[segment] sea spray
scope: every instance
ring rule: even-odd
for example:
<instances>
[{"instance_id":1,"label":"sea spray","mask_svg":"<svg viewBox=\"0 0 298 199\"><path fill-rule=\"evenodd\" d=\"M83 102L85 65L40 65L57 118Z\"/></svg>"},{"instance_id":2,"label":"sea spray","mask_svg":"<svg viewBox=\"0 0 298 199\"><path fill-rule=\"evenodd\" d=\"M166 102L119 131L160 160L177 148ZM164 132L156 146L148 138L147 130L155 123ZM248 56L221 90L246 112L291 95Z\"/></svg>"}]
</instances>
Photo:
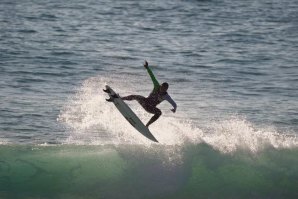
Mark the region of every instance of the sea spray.
<instances>
[{"instance_id":1,"label":"sea spray","mask_svg":"<svg viewBox=\"0 0 298 199\"><path fill-rule=\"evenodd\" d=\"M218 122L211 123L207 133L205 133L202 139L214 148L224 153L230 153L234 152L238 150L247 150L252 153L255 153L268 147L281 148L293 148L298 147L298 140L295 135L291 136L285 133L280 134L272 129L264 129L255 127L253 124L242 118L232 117L231 119Z\"/></svg>"},{"instance_id":2,"label":"sea spray","mask_svg":"<svg viewBox=\"0 0 298 199\"><path fill-rule=\"evenodd\" d=\"M127 79L122 76L112 77L108 76L104 78L98 77L93 77L88 79L83 82L81 87L77 90L76 94L69 99L59 115L58 120L66 124L69 129L69 135L67 139L62 142L72 144L103 145L104 144L133 144L142 145L149 148L153 143L135 130L123 117L112 104L105 101L106 95L102 90L106 82L114 85L116 91L121 91L120 95L125 94L128 92L132 93L137 91L136 87L132 81ZM183 119L174 117L164 114L160 119L150 126L150 129L162 145L182 146L187 143L196 144L204 142L223 153L232 153L238 150L246 150L255 153L268 147L281 148L289 148L298 146L297 136L289 136L284 132L280 134L272 128L265 128L257 127L246 119L234 116L229 119L209 122L206 128L201 127L191 120L187 118ZM146 113L140 105L135 102L128 102L128 103L144 123L153 115ZM130 91L127 90L131 87Z\"/></svg>"},{"instance_id":3,"label":"sea spray","mask_svg":"<svg viewBox=\"0 0 298 199\"><path fill-rule=\"evenodd\" d=\"M105 101L106 95L101 89L108 80L101 78L90 78L84 82L73 97L71 97L62 110L58 117L58 121L65 123L69 127L70 135L67 141L75 141L76 136L79 140L80 143L84 137L90 142L94 144L98 143L101 144L110 140L111 143L117 143L148 144L152 143L136 131L111 104ZM191 122L171 117L161 117L154 125L150 126L151 131L158 137L163 144L178 145L182 143L186 140L193 142L199 142L201 133L200 129L193 126ZM144 123L152 117L152 115L147 113L136 103L129 103L133 109ZM115 87L119 86L116 90L121 90L121 86L116 81ZM115 78L119 81L122 79ZM123 92L125 93L125 88Z\"/></svg>"}]
</instances>

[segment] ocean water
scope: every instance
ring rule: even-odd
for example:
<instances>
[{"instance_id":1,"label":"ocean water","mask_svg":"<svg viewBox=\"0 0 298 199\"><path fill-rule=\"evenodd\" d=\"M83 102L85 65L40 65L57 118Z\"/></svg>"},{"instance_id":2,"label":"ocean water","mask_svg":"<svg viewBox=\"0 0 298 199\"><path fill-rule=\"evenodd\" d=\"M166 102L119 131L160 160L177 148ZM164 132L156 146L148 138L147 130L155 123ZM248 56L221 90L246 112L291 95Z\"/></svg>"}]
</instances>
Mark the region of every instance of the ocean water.
<instances>
[{"instance_id":1,"label":"ocean water","mask_svg":"<svg viewBox=\"0 0 298 199\"><path fill-rule=\"evenodd\" d=\"M166 0L140 1L78 0L69 1L47 0L0 0L0 199L47 199L158 198L162 199L175 198L254 198L263 199L298 198L298 15L298 2L294 0ZM107 83L122 96L132 94L149 95L153 85L142 64L146 58L158 80L170 84L169 93L178 105L177 113L172 113L170 104L165 102L159 105L163 113L160 119L149 127L160 143L156 144L139 134L118 112L113 105L105 101L107 95L101 91ZM128 103L145 124L151 116L134 101Z\"/></svg>"}]
</instances>

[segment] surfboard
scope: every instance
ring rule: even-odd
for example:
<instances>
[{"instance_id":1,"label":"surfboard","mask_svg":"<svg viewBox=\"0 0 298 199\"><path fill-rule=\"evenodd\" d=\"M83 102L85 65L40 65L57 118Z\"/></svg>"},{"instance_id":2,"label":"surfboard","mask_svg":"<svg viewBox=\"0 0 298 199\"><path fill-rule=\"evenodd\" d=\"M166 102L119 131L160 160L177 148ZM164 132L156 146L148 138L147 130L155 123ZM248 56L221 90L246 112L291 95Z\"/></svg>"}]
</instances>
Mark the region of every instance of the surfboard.
<instances>
[{"instance_id":1,"label":"surfboard","mask_svg":"<svg viewBox=\"0 0 298 199\"><path fill-rule=\"evenodd\" d=\"M150 131L143 123L139 118L131 109L110 86L106 85L106 90L105 88L104 92L108 93L109 97L110 97L109 101L113 102L113 103L119 111L130 124L138 131L147 138L155 142L158 142L156 138L154 137Z\"/></svg>"}]
</instances>

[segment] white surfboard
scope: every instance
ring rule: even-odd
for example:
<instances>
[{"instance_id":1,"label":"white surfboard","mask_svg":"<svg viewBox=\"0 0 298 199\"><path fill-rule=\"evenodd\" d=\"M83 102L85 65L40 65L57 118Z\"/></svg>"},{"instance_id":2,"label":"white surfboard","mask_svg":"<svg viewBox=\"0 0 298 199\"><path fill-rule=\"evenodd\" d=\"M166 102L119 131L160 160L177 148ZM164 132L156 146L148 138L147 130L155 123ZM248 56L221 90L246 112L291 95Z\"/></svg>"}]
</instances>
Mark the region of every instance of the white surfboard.
<instances>
[{"instance_id":1,"label":"white surfboard","mask_svg":"<svg viewBox=\"0 0 298 199\"><path fill-rule=\"evenodd\" d=\"M116 107L119 111L133 127L146 137L151 140L155 142L158 142L155 137L154 137L150 131L142 122L138 117L130 108L116 93L112 88L107 85L106 86L106 90L103 91L107 92L110 98Z\"/></svg>"}]
</instances>

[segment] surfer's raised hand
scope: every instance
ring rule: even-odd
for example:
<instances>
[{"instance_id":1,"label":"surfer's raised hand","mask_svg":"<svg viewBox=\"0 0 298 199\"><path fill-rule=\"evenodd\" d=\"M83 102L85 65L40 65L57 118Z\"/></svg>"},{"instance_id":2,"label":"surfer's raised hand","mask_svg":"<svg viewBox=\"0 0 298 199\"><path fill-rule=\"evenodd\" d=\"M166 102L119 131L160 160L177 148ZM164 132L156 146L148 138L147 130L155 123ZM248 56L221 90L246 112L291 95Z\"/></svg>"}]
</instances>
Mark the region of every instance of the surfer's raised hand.
<instances>
[{"instance_id":1,"label":"surfer's raised hand","mask_svg":"<svg viewBox=\"0 0 298 199\"><path fill-rule=\"evenodd\" d=\"M147 69L148 67L148 63L145 59L144 67Z\"/></svg>"}]
</instances>

